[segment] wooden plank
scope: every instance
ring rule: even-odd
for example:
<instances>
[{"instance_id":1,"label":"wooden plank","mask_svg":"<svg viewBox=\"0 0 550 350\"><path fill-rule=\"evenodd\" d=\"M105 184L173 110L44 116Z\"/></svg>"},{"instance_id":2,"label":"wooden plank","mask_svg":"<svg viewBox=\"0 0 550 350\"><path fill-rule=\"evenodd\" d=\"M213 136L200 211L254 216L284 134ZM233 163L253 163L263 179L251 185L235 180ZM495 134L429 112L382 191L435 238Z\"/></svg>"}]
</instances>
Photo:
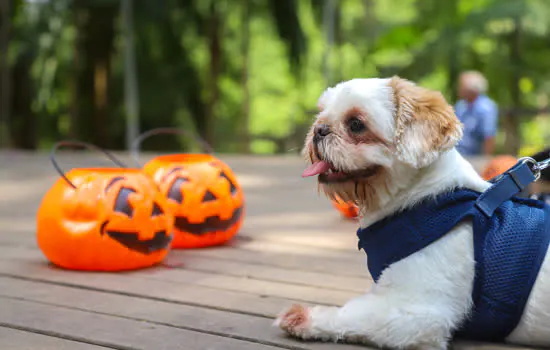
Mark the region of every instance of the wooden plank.
<instances>
[{"instance_id":1,"label":"wooden plank","mask_svg":"<svg viewBox=\"0 0 550 350\"><path fill-rule=\"evenodd\" d=\"M8 328L0 326L0 339L2 349L33 350L99 350L110 349L106 347L59 338L54 337L30 332L17 329Z\"/></svg>"},{"instance_id":2,"label":"wooden plank","mask_svg":"<svg viewBox=\"0 0 550 350\"><path fill-rule=\"evenodd\" d=\"M100 292L14 279L0 277L0 284L5 287L0 293L4 297L14 298L46 304L108 315L114 315L135 320L144 320L151 323L229 337L244 340L253 340L264 344L288 348L294 348L318 350L333 348L333 344L299 343L283 335L282 332L272 326L273 319L232 313L223 311L206 309L198 307L174 304L159 301L149 300ZM343 349L352 349L355 347L344 347ZM7 298L4 302L11 302Z\"/></svg>"},{"instance_id":3,"label":"wooden plank","mask_svg":"<svg viewBox=\"0 0 550 350\"><path fill-rule=\"evenodd\" d=\"M322 249L314 249L316 255L312 255L312 248L305 247L305 254L300 253L301 247L295 247L292 253L284 251L284 245L266 242L255 242L250 244L254 249L244 248L230 245L203 249L174 251L169 254L169 258L173 255L177 256L178 251L186 256L230 260L236 262L253 264L257 266L266 266L297 271L321 273L331 275L371 279L365 263L365 253L357 251L345 253L346 258L322 255ZM14 234L12 235L0 235L0 250L5 253L0 255L0 259L10 259L18 256L19 252L12 249L16 247L25 250L37 249L35 240L33 236Z\"/></svg>"},{"instance_id":4,"label":"wooden plank","mask_svg":"<svg viewBox=\"0 0 550 350\"><path fill-rule=\"evenodd\" d=\"M352 298L357 297L359 293L321 288L304 285L297 285L252 279L242 277L228 276L181 269L169 269L157 267L131 273L129 275L157 281L166 281L175 282L184 285L193 285L231 291L281 298L303 301L310 303L318 303L332 305L341 305Z\"/></svg>"},{"instance_id":5,"label":"wooden plank","mask_svg":"<svg viewBox=\"0 0 550 350\"><path fill-rule=\"evenodd\" d=\"M256 242L256 249L244 249L238 246L224 246L193 250L175 250L168 255L170 257L180 252L188 256L195 256L199 257L229 260L237 262L248 263L256 265L268 266L298 271L322 273L331 275L370 278L365 265L365 253L357 251L346 253L346 258L330 256L323 256L320 251L316 255L300 254L299 249L295 247L293 252L285 252L279 244ZM0 259L10 259L21 254L15 248L25 250L38 249L34 236L18 234L9 235L0 234L0 249L6 254L0 254ZM266 247L265 252L257 247Z\"/></svg>"},{"instance_id":6,"label":"wooden plank","mask_svg":"<svg viewBox=\"0 0 550 350\"><path fill-rule=\"evenodd\" d=\"M0 283L3 287L2 296L6 296L74 309L109 315L115 315L136 320L145 320L151 323L197 331L203 331L243 340L253 339L264 344L292 349L310 349L314 350L335 349L334 344L327 344L311 342L299 342L282 335L280 331L272 327L272 320L270 319L182 305L176 305L168 303L105 293L7 278L0 278ZM461 350L525 350L530 348L510 345L473 342L455 342L451 348ZM363 346L339 345L343 350L364 349L369 349Z\"/></svg>"},{"instance_id":7,"label":"wooden plank","mask_svg":"<svg viewBox=\"0 0 550 350\"><path fill-rule=\"evenodd\" d=\"M175 250L168 255L169 260L173 255L185 257L200 257L208 259L220 259L243 263L252 264L258 266L266 266L297 271L323 273L323 274L330 275L365 278L370 279L370 275L366 266L366 255L362 252L357 252L353 257L354 261L344 261L340 259L308 256L303 256L295 254L263 252L253 251L235 248L227 246L209 248L192 250ZM30 242L25 243L9 242L3 242L0 246L0 259L10 259L28 255L32 256L36 255L31 250L39 250ZM12 249L21 249L21 252Z\"/></svg>"},{"instance_id":8,"label":"wooden plank","mask_svg":"<svg viewBox=\"0 0 550 350\"><path fill-rule=\"evenodd\" d=\"M281 245L300 247L307 247L317 249L321 249L327 251L343 252L349 255L356 254L357 238L355 234L357 227L351 229L344 232L332 231L328 231L327 228L317 229L311 226L299 228L286 229L280 225L274 228L266 229L260 228L252 230L245 226L245 230L236 236L234 242L245 241L252 241L274 243Z\"/></svg>"},{"instance_id":9,"label":"wooden plank","mask_svg":"<svg viewBox=\"0 0 550 350\"><path fill-rule=\"evenodd\" d=\"M369 278L369 273L366 267L366 255L362 252L358 252L354 257L355 261L343 261L339 259L307 256L302 256L294 254L265 252L245 251L241 249L235 249L231 247L213 248L188 251L189 256L198 256L206 258L216 258L229 260L237 262L251 263L259 265L270 266L300 271L317 272L342 276L355 277L364 277Z\"/></svg>"},{"instance_id":10,"label":"wooden plank","mask_svg":"<svg viewBox=\"0 0 550 350\"><path fill-rule=\"evenodd\" d=\"M357 249L357 240L355 239L355 244L351 244L345 249L327 249L323 247L318 247L301 244L293 244L290 242L282 242L261 240L261 238L251 240L238 239L234 241L227 247L236 248L243 251L248 251L279 254L281 253L307 257L318 257L338 259L347 262L356 262L358 254ZM296 232L297 236L301 232Z\"/></svg>"},{"instance_id":11,"label":"wooden plank","mask_svg":"<svg viewBox=\"0 0 550 350\"><path fill-rule=\"evenodd\" d=\"M314 259L325 258L354 263L364 257L364 253L357 252L357 240L352 233L345 241L337 233L317 231L303 229L299 231L281 232L284 230L280 228L274 231L259 231L257 236L246 233L238 235L224 247L214 247L209 249L225 249L229 248L243 252L257 252L275 255L281 254ZM34 222L30 222L26 217L19 220L12 219L0 220L4 232L8 231L14 234L0 234L0 245L5 246L36 246L34 231Z\"/></svg>"},{"instance_id":12,"label":"wooden plank","mask_svg":"<svg viewBox=\"0 0 550 350\"><path fill-rule=\"evenodd\" d=\"M275 350L277 347L210 334L197 332L175 327L95 313L20 300L2 298L4 299L0 303L0 314L5 324L53 333L70 338L76 338L95 343L104 343L113 348L132 349L144 349L158 350L178 348L192 350L214 349L227 350Z\"/></svg>"},{"instance_id":13,"label":"wooden plank","mask_svg":"<svg viewBox=\"0 0 550 350\"><path fill-rule=\"evenodd\" d=\"M371 277L354 277L333 275L320 272L301 271L270 266L239 262L211 257L206 258L201 256L190 254L188 251L176 250L170 253L163 265L190 270L207 272L233 276L252 278L260 280L271 281L301 285L307 285L315 287L356 292L361 293L368 289L372 282Z\"/></svg>"},{"instance_id":14,"label":"wooden plank","mask_svg":"<svg viewBox=\"0 0 550 350\"><path fill-rule=\"evenodd\" d=\"M241 262L213 257L204 257L187 250L173 250L162 265L171 268L205 272L238 277L300 285L359 293L362 293L370 287L372 280L369 275L361 277L342 276L320 272L303 271L253 263ZM0 245L0 260L26 259L43 260L43 255L37 248L28 246L4 246Z\"/></svg>"},{"instance_id":15,"label":"wooden plank","mask_svg":"<svg viewBox=\"0 0 550 350\"><path fill-rule=\"evenodd\" d=\"M357 221L344 219L340 215L337 211L331 208L326 208L329 210L321 210L310 212L288 212L278 213L268 212L251 216L247 216L242 229L237 238L248 239L256 239L290 245L302 245L332 250L350 251L357 245L357 238L355 233L359 225ZM328 200L320 199L323 201L329 203ZM308 199L307 202L312 201Z\"/></svg>"},{"instance_id":16,"label":"wooden plank","mask_svg":"<svg viewBox=\"0 0 550 350\"><path fill-rule=\"evenodd\" d=\"M141 288L149 284L151 280L170 283L172 288L176 285L187 291L192 290L205 291L201 288L208 288L210 293L230 293L234 292L246 294L258 298L274 297L280 299L290 299L303 302L330 305L340 305L361 293L338 290L333 290L303 285L296 285L251 279L244 277L227 276L202 272L168 268L161 266L146 269L116 274L116 275L135 280L136 284L142 283ZM60 278L70 273L78 275L66 281L74 284L74 278L82 279L82 273L65 271L50 266L46 267L43 259L39 260L31 259L14 259L0 266L0 271L7 273L13 273L23 277L29 277L29 271L19 269L17 262L26 263L33 275L39 278ZM92 274L87 274L95 277L106 275L111 278L114 274ZM49 274L41 274L40 271L46 272ZM16 269L11 270L8 265ZM59 283L64 281L55 280Z\"/></svg>"},{"instance_id":17,"label":"wooden plank","mask_svg":"<svg viewBox=\"0 0 550 350\"><path fill-rule=\"evenodd\" d=\"M49 266L42 262L19 260L5 261L0 264L0 275L47 282L95 290L103 291L144 298L204 307L266 317L273 317L279 313L282 308L297 301L287 299L254 294L223 290L193 285L189 285L167 281L146 279L141 277L123 273L91 273L63 270Z\"/></svg>"}]
</instances>

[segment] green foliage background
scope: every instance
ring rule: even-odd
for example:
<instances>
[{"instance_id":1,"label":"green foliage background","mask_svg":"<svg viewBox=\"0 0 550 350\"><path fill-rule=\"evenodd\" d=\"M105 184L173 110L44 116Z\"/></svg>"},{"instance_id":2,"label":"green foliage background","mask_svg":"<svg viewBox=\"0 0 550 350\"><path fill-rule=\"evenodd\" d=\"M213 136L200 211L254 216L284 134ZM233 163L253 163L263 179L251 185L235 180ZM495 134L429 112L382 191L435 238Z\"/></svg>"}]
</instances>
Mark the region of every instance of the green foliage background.
<instances>
[{"instance_id":1,"label":"green foliage background","mask_svg":"<svg viewBox=\"0 0 550 350\"><path fill-rule=\"evenodd\" d=\"M455 102L456 80L460 70L471 69L481 70L490 80L490 96L498 102L501 112L501 129L498 139L500 152L527 153L550 141L548 116L543 113L548 103L550 67L550 2L546 0L148 0L134 0L133 9L141 130L169 126L185 129L206 139L220 152L284 153L298 151L315 111L317 98L328 85L352 78L400 75L427 87L443 91L450 102ZM118 0L63 0L35 1L11 0L11 9L0 20L11 25L7 54L10 79L10 111L8 128L12 146L22 148L46 148L59 139L70 137L90 141L107 148L123 148L125 144L124 69L123 52L125 37L121 29L120 4ZM187 140L161 137L143 144L147 149L168 150L193 147ZM106 67L106 80L102 81L99 67ZM101 104L103 93L106 97L105 107ZM332 29L326 19L333 19Z\"/></svg>"}]
</instances>

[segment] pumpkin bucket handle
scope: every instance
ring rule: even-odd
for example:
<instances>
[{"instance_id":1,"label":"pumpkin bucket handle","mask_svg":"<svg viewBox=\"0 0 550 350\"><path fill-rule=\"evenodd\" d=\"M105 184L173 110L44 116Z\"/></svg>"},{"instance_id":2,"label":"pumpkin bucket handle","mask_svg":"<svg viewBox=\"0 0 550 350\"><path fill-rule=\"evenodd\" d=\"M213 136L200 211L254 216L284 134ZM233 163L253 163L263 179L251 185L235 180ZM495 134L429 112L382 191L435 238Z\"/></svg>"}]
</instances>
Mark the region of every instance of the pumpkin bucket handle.
<instances>
[{"instance_id":1,"label":"pumpkin bucket handle","mask_svg":"<svg viewBox=\"0 0 550 350\"><path fill-rule=\"evenodd\" d=\"M210 154L214 152L213 148L203 139L184 130L176 128L156 128L143 133L137 137L133 143L131 148L133 157L135 162L138 167L141 167L139 160L139 152L141 144L148 138L150 137L164 134L181 135L195 140L197 144L199 144L204 152Z\"/></svg>"},{"instance_id":2,"label":"pumpkin bucket handle","mask_svg":"<svg viewBox=\"0 0 550 350\"><path fill-rule=\"evenodd\" d=\"M64 172L58 164L56 158L55 158L57 150L62 147L79 147L101 152L115 164L122 168L127 168L127 166L113 155L109 152L101 148L89 143L78 141L60 141L55 144L52 148L50 155L50 160L53 166L59 174L71 187L75 189L77 188L66 176Z\"/></svg>"}]
</instances>

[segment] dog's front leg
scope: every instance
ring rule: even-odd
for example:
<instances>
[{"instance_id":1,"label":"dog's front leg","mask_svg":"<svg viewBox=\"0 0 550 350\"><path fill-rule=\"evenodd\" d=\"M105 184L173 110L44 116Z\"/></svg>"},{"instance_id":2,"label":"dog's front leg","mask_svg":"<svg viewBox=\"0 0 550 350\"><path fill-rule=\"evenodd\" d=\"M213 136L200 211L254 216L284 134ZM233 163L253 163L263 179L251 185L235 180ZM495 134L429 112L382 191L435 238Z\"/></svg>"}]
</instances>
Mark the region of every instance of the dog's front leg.
<instances>
[{"instance_id":1,"label":"dog's front leg","mask_svg":"<svg viewBox=\"0 0 550 350\"><path fill-rule=\"evenodd\" d=\"M321 306L307 307L295 305L279 315L276 321L277 325L291 335L304 340L336 341L371 344L381 347L405 349L446 349L451 333L451 326L440 313L440 309L433 305L424 305L414 304L397 296L374 294L367 294L350 301L341 308Z\"/></svg>"},{"instance_id":2,"label":"dog's front leg","mask_svg":"<svg viewBox=\"0 0 550 350\"><path fill-rule=\"evenodd\" d=\"M302 339L369 343L382 347L401 349L446 349L449 340L454 329L459 326L471 309L471 294L474 277L473 241L470 223L462 223L444 237L426 248L387 268L369 293L351 300L341 308L317 306L313 307L293 306L278 317L276 324L290 334Z\"/></svg>"}]
</instances>

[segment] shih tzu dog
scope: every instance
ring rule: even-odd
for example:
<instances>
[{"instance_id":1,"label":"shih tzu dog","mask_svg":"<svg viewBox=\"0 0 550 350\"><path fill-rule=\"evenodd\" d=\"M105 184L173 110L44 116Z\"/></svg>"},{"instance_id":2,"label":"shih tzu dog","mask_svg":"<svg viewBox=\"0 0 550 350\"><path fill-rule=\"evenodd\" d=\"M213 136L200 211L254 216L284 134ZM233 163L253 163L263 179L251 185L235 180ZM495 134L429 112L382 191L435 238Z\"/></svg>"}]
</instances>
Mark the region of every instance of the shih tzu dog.
<instances>
[{"instance_id":1,"label":"shih tzu dog","mask_svg":"<svg viewBox=\"0 0 550 350\"><path fill-rule=\"evenodd\" d=\"M376 236L360 237L360 247L366 250L371 242L375 247L367 252L368 267L376 282L366 294L351 300L341 307L294 305L280 314L275 324L294 337L307 340L354 342L399 349L446 349L451 338L462 335L469 339L496 340L532 345L550 346L550 262L547 253L548 243L545 237L535 243L530 235L524 242L526 246L532 245L537 253L517 253L513 251L498 255L500 244L483 248L488 255L483 262L478 261L472 216L439 226L441 205L453 206L464 199L452 191L459 188L466 197L484 192L491 184L481 179L471 165L454 148L462 136L462 126L455 115L453 109L439 92L427 90L401 78L394 77L389 79L356 79L341 83L323 93L319 100L319 113L306 139L303 156L311 163L302 176L318 176L319 185L328 196L338 196L345 200L356 202L361 209L360 230ZM424 231L446 231L428 244L421 245ZM400 252L416 245L420 246L399 257L393 255L394 244ZM436 202L441 196L450 196L447 202ZM507 214L495 220L505 225ZM520 261L502 263L502 257ZM408 216L405 225L399 215ZM515 239L512 233L504 245ZM419 208L431 202L428 209ZM543 218L547 232L550 226Z\"/></svg>"}]
</instances>

